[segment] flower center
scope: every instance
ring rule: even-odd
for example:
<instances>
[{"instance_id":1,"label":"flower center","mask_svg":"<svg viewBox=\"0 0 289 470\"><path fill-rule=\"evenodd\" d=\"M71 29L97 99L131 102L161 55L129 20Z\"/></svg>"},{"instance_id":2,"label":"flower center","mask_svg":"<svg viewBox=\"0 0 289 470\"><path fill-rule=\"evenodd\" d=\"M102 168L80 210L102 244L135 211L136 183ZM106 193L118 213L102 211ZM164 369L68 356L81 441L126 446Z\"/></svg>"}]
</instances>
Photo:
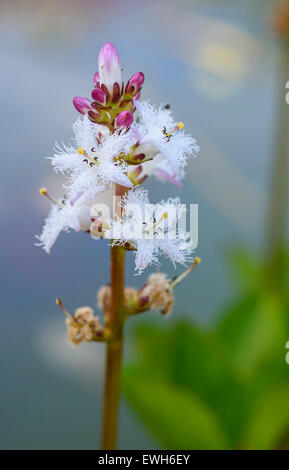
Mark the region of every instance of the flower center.
<instances>
[{"instance_id":1,"label":"flower center","mask_svg":"<svg viewBox=\"0 0 289 470\"><path fill-rule=\"evenodd\" d=\"M157 221L156 218L153 218L153 224L149 225L148 226L146 222L143 222L145 229L144 229L147 234L150 235L157 235L162 229L161 224L164 220L168 218L168 213L166 212L164 212L159 218Z\"/></svg>"},{"instance_id":2,"label":"flower center","mask_svg":"<svg viewBox=\"0 0 289 470\"><path fill-rule=\"evenodd\" d=\"M167 142L169 142L171 137L173 133L179 130L183 129L184 125L184 123L183 122L179 122L176 127L169 132L168 133L165 126L162 132L163 134L167 139Z\"/></svg>"},{"instance_id":3,"label":"flower center","mask_svg":"<svg viewBox=\"0 0 289 470\"><path fill-rule=\"evenodd\" d=\"M97 156L93 157L89 156L87 152L81 147L79 147L78 150L78 154L84 157L83 162L90 165L91 167L97 164L98 162L98 158ZM91 150L92 153L96 151L94 147L92 147Z\"/></svg>"}]
</instances>

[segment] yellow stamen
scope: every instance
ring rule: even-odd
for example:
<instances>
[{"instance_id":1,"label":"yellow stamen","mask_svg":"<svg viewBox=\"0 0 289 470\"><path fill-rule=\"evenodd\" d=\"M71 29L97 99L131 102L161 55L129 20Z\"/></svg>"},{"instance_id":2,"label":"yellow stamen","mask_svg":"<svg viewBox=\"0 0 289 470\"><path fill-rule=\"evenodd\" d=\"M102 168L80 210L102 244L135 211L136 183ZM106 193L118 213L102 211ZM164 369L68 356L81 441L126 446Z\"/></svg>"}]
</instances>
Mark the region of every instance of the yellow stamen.
<instances>
[{"instance_id":1,"label":"yellow stamen","mask_svg":"<svg viewBox=\"0 0 289 470\"><path fill-rule=\"evenodd\" d=\"M78 152L80 155L84 155L85 154L85 150L81 147L78 148Z\"/></svg>"},{"instance_id":2,"label":"yellow stamen","mask_svg":"<svg viewBox=\"0 0 289 470\"><path fill-rule=\"evenodd\" d=\"M168 218L168 213L166 212L164 212L158 221L155 222L152 227L153 230L164 220L167 218Z\"/></svg>"},{"instance_id":3,"label":"yellow stamen","mask_svg":"<svg viewBox=\"0 0 289 470\"><path fill-rule=\"evenodd\" d=\"M56 200L48 193L46 188L45 187L41 187L39 191L41 195L43 195L47 197L53 204L56 204L60 206L61 207L63 207L63 205Z\"/></svg>"},{"instance_id":4,"label":"yellow stamen","mask_svg":"<svg viewBox=\"0 0 289 470\"><path fill-rule=\"evenodd\" d=\"M184 128L184 124L183 122L179 122L175 128L171 131L170 132L166 132L165 128L163 132L165 134L168 139L172 136L172 134L178 130L180 130Z\"/></svg>"}]
</instances>

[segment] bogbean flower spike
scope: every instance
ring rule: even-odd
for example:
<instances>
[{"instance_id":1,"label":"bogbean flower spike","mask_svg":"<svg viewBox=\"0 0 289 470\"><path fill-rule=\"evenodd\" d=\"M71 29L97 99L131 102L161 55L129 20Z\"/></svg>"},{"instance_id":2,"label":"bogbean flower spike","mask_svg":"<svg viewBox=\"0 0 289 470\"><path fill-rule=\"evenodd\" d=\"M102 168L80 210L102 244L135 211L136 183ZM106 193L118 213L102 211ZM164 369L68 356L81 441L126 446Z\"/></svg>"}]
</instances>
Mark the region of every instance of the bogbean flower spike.
<instances>
[{"instance_id":1,"label":"bogbean flower spike","mask_svg":"<svg viewBox=\"0 0 289 470\"><path fill-rule=\"evenodd\" d=\"M56 200L45 187L39 192L46 196L52 206L37 242L48 254L61 232L80 231L88 233L95 239L109 239L111 247L111 283L98 291L98 304L104 311L103 325L88 306L77 309L74 315L70 315L58 297L57 302L65 314L68 327L68 339L74 346L81 342L102 341L107 342L108 354L116 354L123 337L122 332L123 324L128 317L153 309L165 314L171 312L174 302L173 289L200 261L199 257L192 258L192 243L178 226L184 210L178 198L154 204L150 203L148 193L142 186L150 175L162 182L168 182L180 188L187 165L199 150L195 140L184 132L184 123L174 121L169 105L156 107L149 102L140 100L144 79L143 72L136 72L125 84L122 79L122 71L117 51L111 43L106 43L99 52L98 69L93 78L93 87L90 98L76 96L72 101L79 115L73 127L74 137L69 144L55 145L54 154L50 157L53 170L62 176L65 193L62 199ZM127 250L135 254L135 270L140 274L151 264L160 264L161 255L168 257L174 265L178 263L184 265L190 261L190 267L176 278L170 279L163 273L151 274L146 283L138 290L124 286L124 255ZM111 429L112 423L104 423L104 440L108 446L106 428ZM109 353L112 343L114 352Z\"/></svg>"},{"instance_id":2,"label":"bogbean flower spike","mask_svg":"<svg viewBox=\"0 0 289 470\"><path fill-rule=\"evenodd\" d=\"M98 70L93 77L94 87L91 93L92 100L81 97L75 97L72 102L81 115L73 125L74 139L70 145L55 146L55 152L51 159L52 166L56 173L64 175L66 192L63 200L55 201L44 187L39 191L50 200L52 206L44 225L42 233L37 237L40 245L49 253L60 232L72 230L90 232L94 238L109 238L111 233L120 233L119 238L111 237L111 245L120 245L135 252L136 270L141 273L150 263L158 263L159 254L164 254L174 262L183 264L191 259L190 243L177 232L174 238L170 236L170 230L175 228L163 223L167 217L166 203L178 209L179 199L171 199L154 206L149 202L148 191L140 189L140 185L145 181L148 176L153 175L160 180L180 186L188 162L198 152L198 146L192 137L184 134L184 123L175 122L168 106L155 107L147 101L140 101L140 95L144 80L144 74L140 72L135 73L124 86L118 53L112 43L106 43L101 49L98 59ZM123 217L111 217L107 219L101 211L94 214L94 209L105 204L112 208L114 191L116 184L126 189L119 204L122 208ZM135 230L132 236L128 235L131 225L139 223L135 214L130 214L125 208L132 205L139 207L142 214L150 210L150 222L140 222L140 230ZM176 214L176 218L180 218L180 209ZM162 233L161 237L151 236Z\"/></svg>"}]
</instances>

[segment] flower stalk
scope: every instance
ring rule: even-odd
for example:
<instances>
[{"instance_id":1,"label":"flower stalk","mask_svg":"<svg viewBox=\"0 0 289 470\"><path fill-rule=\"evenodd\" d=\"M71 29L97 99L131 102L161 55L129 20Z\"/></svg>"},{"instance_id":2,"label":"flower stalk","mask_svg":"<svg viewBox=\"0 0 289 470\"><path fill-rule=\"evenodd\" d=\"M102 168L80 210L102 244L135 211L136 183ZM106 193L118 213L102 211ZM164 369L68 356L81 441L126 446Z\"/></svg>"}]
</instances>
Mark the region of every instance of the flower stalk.
<instances>
[{"instance_id":1,"label":"flower stalk","mask_svg":"<svg viewBox=\"0 0 289 470\"><path fill-rule=\"evenodd\" d=\"M120 386L123 343L123 315L122 308L123 304L124 282L125 251L122 247L114 246L111 249L111 303L109 312L107 312L107 327L111 330L112 334L111 340L107 342L106 346L105 383L104 389L103 410L102 437L102 450L112 450L116 449L118 421L118 413L120 394Z\"/></svg>"}]
</instances>

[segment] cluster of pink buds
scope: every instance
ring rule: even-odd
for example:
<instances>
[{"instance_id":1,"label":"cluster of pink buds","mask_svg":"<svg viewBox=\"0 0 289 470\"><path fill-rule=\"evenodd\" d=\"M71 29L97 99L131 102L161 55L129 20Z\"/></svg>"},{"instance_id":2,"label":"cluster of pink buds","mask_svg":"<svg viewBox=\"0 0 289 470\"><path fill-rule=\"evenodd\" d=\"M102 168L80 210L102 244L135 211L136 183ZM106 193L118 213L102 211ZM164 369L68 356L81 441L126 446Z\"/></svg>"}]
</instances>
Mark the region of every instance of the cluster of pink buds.
<instances>
[{"instance_id":1,"label":"cluster of pink buds","mask_svg":"<svg viewBox=\"0 0 289 470\"><path fill-rule=\"evenodd\" d=\"M120 63L118 54L112 43L106 43L99 52L98 63L99 71L94 74L94 88L91 94L92 101L86 98L80 97L74 97L73 102L75 107L80 113L85 114L87 113L89 118L92 122L107 126L112 132L118 128L129 128L132 124L134 119L133 114L135 110L135 100L140 99L140 93L144 80L144 75L141 71L136 73L130 78L125 87L122 81Z\"/></svg>"}]
</instances>

